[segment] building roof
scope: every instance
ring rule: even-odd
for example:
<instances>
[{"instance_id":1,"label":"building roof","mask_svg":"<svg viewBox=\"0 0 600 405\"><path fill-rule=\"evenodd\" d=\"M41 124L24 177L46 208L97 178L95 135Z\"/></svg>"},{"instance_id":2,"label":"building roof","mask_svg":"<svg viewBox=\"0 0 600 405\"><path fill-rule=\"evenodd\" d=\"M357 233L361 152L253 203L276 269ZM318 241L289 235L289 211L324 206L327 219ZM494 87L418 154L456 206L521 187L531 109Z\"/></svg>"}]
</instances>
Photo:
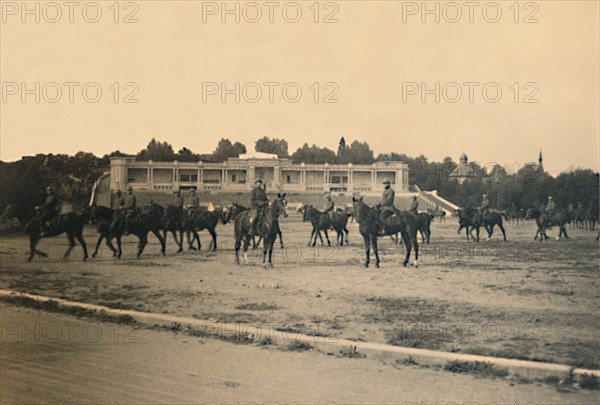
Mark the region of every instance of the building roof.
<instances>
[{"instance_id":1,"label":"building roof","mask_svg":"<svg viewBox=\"0 0 600 405\"><path fill-rule=\"evenodd\" d=\"M253 153L248 153L240 154L239 157L240 160L249 159L274 159L274 160L278 159L278 155L277 154L273 154L260 152L251 152Z\"/></svg>"}]
</instances>

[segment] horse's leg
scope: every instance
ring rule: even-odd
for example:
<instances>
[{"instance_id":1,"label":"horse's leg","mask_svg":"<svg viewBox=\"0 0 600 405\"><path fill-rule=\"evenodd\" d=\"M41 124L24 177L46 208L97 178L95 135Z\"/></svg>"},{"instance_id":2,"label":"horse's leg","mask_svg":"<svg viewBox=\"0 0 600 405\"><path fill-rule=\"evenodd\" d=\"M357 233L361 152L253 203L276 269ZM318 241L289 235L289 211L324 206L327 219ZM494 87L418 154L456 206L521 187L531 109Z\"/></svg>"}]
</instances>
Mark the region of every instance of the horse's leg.
<instances>
[{"instance_id":1,"label":"horse's leg","mask_svg":"<svg viewBox=\"0 0 600 405\"><path fill-rule=\"evenodd\" d=\"M247 251L250 243L250 238L249 234L244 236L244 240L243 251L245 264L249 264L248 263Z\"/></svg>"},{"instance_id":2,"label":"horse's leg","mask_svg":"<svg viewBox=\"0 0 600 405\"><path fill-rule=\"evenodd\" d=\"M36 246L39 240L40 239L35 236L31 235L30 238L30 254L28 258L29 263L33 258L35 253L43 257L47 257L47 254L43 252L36 250Z\"/></svg>"},{"instance_id":3,"label":"horse's leg","mask_svg":"<svg viewBox=\"0 0 600 405\"><path fill-rule=\"evenodd\" d=\"M177 239L177 234L176 230L172 230L171 232L175 241L178 246L177 254L183 251L182 244L183 237L182 236L181 241Z\"/></svg>"},{"instance_id":4,"label":"horse's leg","mask_svg":"<svg viewBox=\"0 0 600 405\"><path fill-rule=\"evenodd\" d=\"M411 242L414 249L415 255L415 261L414 263L415 267L418 267L419 250L418 239L416 233L417 232L415 232L412 238Z\"/></svg>"},{"instance_id":5,"label":"horse's leg","mask_svg":"<svg viewBox=\"0 0 600 405\"><path fill-rule=\"evenodd\" d=\"M324 231L326 239L328 243L328 246L331 246L331 244L330 240L328 236L328 231L326 228Z\"/></svg>"},{"instance_id":6,"label":"horse's leg","mask_svg":"<svg viewBox=\"0 0 600 405\"><path fill-rule=\"evenodd\" d=\"M105 240L106 240L106 244L113 253L113 257L116 257L117 255L117 250L114 246L112 242L110 237L107 236Z\"/></svg>"},{"instance_id":7,"label":"horse's leg","mask_svg":"<svg viewBox=\"0 0 600 405\"><path fill-rule=\"evenodd\" d=\"M96 257L101 243L104 238L104 236L101 232L97 241L94 252L92 255L93 259L94 258ZM107 245L109 240L109 239L107 236ZM114 249L113 252L114 254Z\"/></svg>"},{"instance_id":8,"label":"horse's leg","mask_svg":"<svg viewBox=\"0 0 600 405\"><path fill-rule=\"evenodd\" d=\"M323 238L322 237L321 232L317 227L317 233L320 240L321 246L325 245L324 244ZM315 239L315 244L316 242L316 237ZM314 248L314 243L313 246Z\"/></svg>"},{"instance_id":9,"label":"horse's leg","mask_svg":"<svg viewBox=\"0 0 600 405\"><path fill-rule=\"evenodd\" d=\"M83 227L80 228L82 229L78 229L75 235L76 238L83 250L83 261L87 261L88 257L87 245L82 235Z\"/></svg>"},{"instance_id":10,"label":"horse's leg","mask_svg":"<svg viewBox=\"0 0 600 405\"><path fill-rule=\"evenodd\" d=\"M162 235L165 245L166 245L168 238L168 234L167 230L164 230L163 233L163 237Z\"/></svg>"},{"instance_id":11,"label":"horse's leg","mask_svg":"<svg viewBox=\"0 0 600 405\"><path fill-rule=\"evenodd\" d=\"M217 235L214 228L212 227L207 228L212 238L212 246L213 244L212 250L213 252L217 250Z\"/></svg>"},{"instance_id":12,"label":"horse's leg","mask_svg":"<svg viewBox=\"0 0 600 405\"><path fill-rule=\"evenodd\" d=\"M421 238L422 242L420 243L425 243L425 238L423 230L420 228L419 227L419 231Z\"/></svg>"},{"instance_id":13,"label":"horse's leg","mask_svg":"<svg viewBox=\"0 0 600 405\"><path fill-rule=\"evenodd\" d=\"M277 235L275 235L275 236L271 242L269 244L269 255L268 264L270 268L273 268L272 257L273 253L273 249L275 241Z\"/></svg>"},{"instance_id":14,"label":"horse's leg","mask_svg":"<svg viewBox=\"0 0 600 405\"><path fill-rule=\"evenodd\" d=\"M410 255L412 248L410 237L407 231L403 230L404 231L401 231L403 241L406 249L406 253L404 261L403 260L402 264L405 268L409 261Z\"/></svg>"},{"instance_id":15,"label":"horse's leg","mask_svg":"<svg viewBox=\"0 0 600 405\"><path fill-rule=\"evenodd\" d=\"M372 246L375 258L375 268L379 268L380 266L380 261L378 253L378 248L377 237L375 234L371 239L371 246Z\"/></svg>"},{"instance_id":16,"label":"horse's leg","mask_svg":"<svg viewBox=\"0 0 600 405\"><path fill-rule=\"evenodd\" d=\"M315 244L316 242L316 237L315 232L316 234L316 229L314 226L311 231L310 239L309 240L308 247L314 246L313 241L313 235L315 239Z\"/></svg>"},{"instance_id":17,"label":"horse's leg","mask_svg":"<svg viewBox=\"0 0 600 405\"><path fill-rule=\"evenodd\" d=\"M116 237L117 241L118 253L117 257L119 260L122 256L122 252L121 235L119 234L118 233Z\"/></svg>"},{"instance_id":18,"label":"horse's leg","mask_svg":"<svg viewBox=\"0 0 600 405\"><path fill-rule=\"evenodd\" d=\"M166 235L164 240L159 231L155 229L151 231L157 238L161 244L161 252L164 257L166 254ZM145 237L146 239L146 244L147 242L147 233Z\"/></svg>"},{"instance_id":19,"label":"horse's leg","mask_svg":"<svg viewBox=\"0 0 600 405\"><path fill-rule=\"evenodd\" d=\"M235 242L235 263L238 265L240 265L239 256L239 252L241 245L241 239L240 235L236 235Z\"/></svg>"},{"instance_id":20,"label":"horse's leg","mask_svg":"<svg viewBox=\"0 0 600 405\"><path fill-rule=\"evenodd\" d=\"M562 230L565 238L568 239L569 239L568 235L566 231L566 227L562 227Z\"/></svg>"},{"instance_id":21,"label":"horse's leg","mask_svg":"<svg viewBox=\"0 0 600 405\"><path fill-rule=\"evenodd\" d=\"M503 239L506 243L506 235L505 230L502 223L498 224L498 225L503 235Z\"/></svg>"},{"instance_id":22,"label":"horse's leg","mask_svg":"<svg viewBox=\"0 0 600 405\"><path fill-rule=\"evenodd\" d=\"M139 240L137 257L139 258L141 255L147 243L147 235L148 234L144 235L143 234L138 236Z\"/></svg>"},{"instance_id":23,"label":"horse's leg","mask_svg":"<svg viewBox=\"0 0 600 405\"><path fill-rule=\"evenodd\" d=\"M365 269L369 267L370 259L370 245L371 245L369 236L367 235L363 235L364 242L365 248L366 259L364 265Z\"/></svg>"},{"instance_id":24,"label":"horse's leg","mask_svg":"<svg viewBox=\"0 0 600 405\"><path fill-rule=\"evenodd\" d=\"M282 231L280 230L278 230L278 234L280 242L280 246L282 250L284 247L284 245L282 237Z\"/></svg>"},{"instance_id":25,"label":"horse's leg","mask_svg":"<svg viewBox=\"0 0 600 405\"><path fill-rule=\"evenodd\" d=\"M63 259L67 259L73 249L75 245L75 243L73 235L71 233L67 232L67 236L69 244L69 246L65 253L63 257Z\"/></svg>"},{"instance_id":26,"label":"horse's leg","mask_svg":"<svg viewBox=\"0 0 600 405\"><path fill-rule=\"evenodd\" d=\"M345 233L345 237L346 241L345 239L346 244L349 244L349 242L348 238L349 232L345 226L343 229L343 230Z\"/></svg>"}]
</instances>

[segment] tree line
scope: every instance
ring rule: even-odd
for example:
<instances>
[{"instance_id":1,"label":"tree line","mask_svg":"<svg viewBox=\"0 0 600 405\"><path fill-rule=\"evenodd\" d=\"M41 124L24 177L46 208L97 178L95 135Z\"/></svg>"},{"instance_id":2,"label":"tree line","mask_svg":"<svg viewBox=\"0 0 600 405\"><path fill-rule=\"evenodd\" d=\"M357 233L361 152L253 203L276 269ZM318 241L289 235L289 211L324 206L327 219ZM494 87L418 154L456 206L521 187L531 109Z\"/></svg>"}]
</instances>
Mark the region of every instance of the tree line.
<instances>
[{"instance_id":1,"label":"tree line","mask_svg":"<svg viewBox=\"0 0 600 405\"><path fill-rule=\"evenodd\" d=\"M315 145L304 144L290 155L287 142L282 139L263 137L255 142L255 151L275 154L281 158L288 158L295 163L320 164L370 164L380 161L401 161L407 163L409 171L409 184L414 185L425 191L437 190L439 195L460 206L479 206L483 194L488 194L492 207L503 210L537 207L546 202L551 195L559 207L565 208L570 204L576 207L579 203L591 212L598 213L599 185L599 173L586 169L563 172L554 178L534 163L527 163L520 167L506 167L495 163L482 165L475 162L470 163L473 175L471 179L462 183L447 178L458 165L448 156L441 162L431 162L423 155L413 157L394 152L375 155L367 142L353 141L348 144L342 136L339 142L337 151ZM247 152L246 145L222 137L211 154L198 154L184 147L175 152L171 144L152 139L147 146L136 154L128 154L118 151L99 157L90 153L80 152L72 156L60 154L41 154L25 157L15 162L0 162L0 211L11 203L21 217L31 213L34 207L44 200L46 186L50 184L61 186L75 184L81 191L77 197L83 203L88 202L94 181L109 169L111 157L130 156L143 161L222 162Z\"/></svg>"}]
</instances>

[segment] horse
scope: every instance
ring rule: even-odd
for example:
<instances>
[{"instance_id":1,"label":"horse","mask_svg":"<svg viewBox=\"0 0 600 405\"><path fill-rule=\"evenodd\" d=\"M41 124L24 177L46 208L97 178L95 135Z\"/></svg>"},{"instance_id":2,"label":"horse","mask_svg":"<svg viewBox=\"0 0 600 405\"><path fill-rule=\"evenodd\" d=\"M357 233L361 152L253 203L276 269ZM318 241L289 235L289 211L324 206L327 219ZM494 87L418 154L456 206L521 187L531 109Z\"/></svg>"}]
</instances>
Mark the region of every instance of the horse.
<instances>
[{"instance_id":1,"label":"horse","mask_svg":"<svg viewBox=\"0 0 600 405\"><path fill-rule=\"evenodd\" d=\"M220 209L210 211L197 208L186 210L183 219L183 227L186 233L188 244L190 250L196 250L196 249L193 245L195 241L197 243L197 250L201 249L201 243L198 231L207 230L212 237L211 246L208 250L216 251L217 247L217 238L216 227L220 221L224 224L228 223L227 213ZM190 241L190 233L194 235Z\"/></svg>"},{"instance_id":2,"label":"horse","mask_svg":"<svg viewBox=\"0 0 600 405\"><path fill-rule=\"evenodd\" d=\"M457 233L460 234L461 229L465 228L465 232L467 240L467 242L472 231L471 227L473 226L472 221L473 223L473 218L476 212L475 208L468 206L463 209L456 209L456 213L458 217L459 227Z\"/></svg>"},{"instance_id":3,"label":"horse","mask_svg":"<svg viewBox=\"0 0 600 405\"><path fill-rule=\"evenodd\" d=\"M430 243L431 230L430 227L432 221L435 216L427 212L418 212L419 226L419 231L422 239L422 243Z\"/></svg>"},{"instance_id":4,"label":"horse","mask_svg":"<svg viewBox=\"0 0 600 405\"><path fill-rule=\"evenodd\" d=\"M278 194L276 199L265 208L261 219L257 219L256 228L250 223L250 211L244 211L237 215L234 222L236 263L239 265L239 251L243 240L243 249L245 262L247 263L247 252L249 243L251 238L254 234L254 227L256 230L256 234L263 238L263 263L265 268L273 267L272 260L272 253L275 240L280 231L278 218L281 215L287 216L287 202L284 194ZM268 253L268 263L265 261Z\"/></svg>"},{"instance_id":5,"label":"horse","mask_svg":"<svg viewBox=\"0 0 600 405\"><path fill-rule=\"evenodd\" d=\"M25 233L29 236L30 244L30 254L28 258L29 263L33 258L35 253L43 257L47 257L47 254L36 249L37 244L39 240L45 237L59 236L65 232L69 242L69 247L63 257L66 259L74 248L76 239L82 247L84 253L83 257L83 261L87 261L88 257L87 246L83 236L83 231L84 225L87 221L86 212L72 212L64 214L60 214L54 224L51 225L49 231L42 236L42 226L41 219L37 215L25 223L24 227Z\"/></svg>"},{"instance_id":6,"label":"horse","mask_svg":"<svg viewBox=\"0 0 600 405\"><path fill-rule=\"evenodd\" d=\"M563 234L567 240L569 238L566 231L566 225L569 219L567 214L562 212L557 212L551 215L542 211L538 208L529 208L526 213L526 219L534 219L538 227L534 239L536 241L539 234L540 241L548 240L548 237L545 230L554 226L559 226L559 234L556 240L560 240Z\"/></svg>"},{"instance_id":7,"label":"horse","mask_svg":"<svg viewBox=\"0 0 600 405\"><path fill-rule=\"evenodd\" d=\"M121 234L113 234L111 227L111 223L114 216L114 210L108 207L98 205L94 203L90 209L90 220L92 224L94 224L99 235L92 258L96 257L102 240L106 240L106 244L113 253L113 257L121 258L122 254L121 241ZM111 241L113 237L117 239L117 248L115 248Z\"/></svg>"},{"instance_id":8,"label":"horse","mask_svg":"<svg viewBox=\"0 0 600 405\"><path fill-rule=\"evenodd\" d=\"M227 210L225 217L225 223L226 223L237 217L241 212L249 210L250 209L246 207L237 203L233 203ZM253 235L252 236L253 245L253 249L256 249L260 244L262 240L262 236L259 236L258 243ZM278 235L280 243L280 246L283 250L284 246L282 236L282 232L279 228Z\"/></svg>"},{"instance_id":9,"label":"horse","mask_svg":"<svg viewBox=\"0 0 600 405\"><path fill-rule=\"evenodd\" d=\"M414 245L415 255L415 261L414 265L418 267L418 245L417 234L419 226L419 221L417 216L413 213L406 211L397 211L383 222L379 219L380 211L378 207L370 207L363 201L363 197L357 198L353 197L353 211L354 217L359 225L359 231L364 239L366 259L364 265L367 269L370 263L370 251L372 247L375 257L375 267L378 268L380 263L378 252L377 239L380 236L386 236L395 234L399 232L402 236L406 249L406 256L402 264L405 267L409 261L411 251Z\"/></svg>"},{"instance_id":10,"label":"horse","mask_svg":"<svg viewBox=\"0 0 600 405\"><path fill-rule=\"evenodd\" d=\"M304 218L305 217L306 221L311 222L312 226L311 234L308 245L310 247L314 247L316 243L317 235L321 238L321 243L323 246L323 240L320 234L321 231L323 231L327 240L328 246L332 246L330 240L328 236L328 230L331 225L331 221L329 215L325 214L321 211L315 208L311 205L306 205Z\"/></svg>"},{"instance_id":11,"label":"horse","mask_svg":"<svg viewBox=\"0 0 600 405\"><path fill-rule=\"evenodd\" d=\"M503 235L503 239L506 243L506 234L505 230L503 226L503 216L506 218L504 214L497 212L489 211L484 215L483 213L477 212L475 214L472 221L474 227L476 231L476 242L480 242L480 227L483 226L486 230L488 234L487 240L490 240L493 234L494 228L497 224Z\"/></svg>"},{"instance_id":12,"label":"horse","mask_svg":"<svg viewBox=\"0 0 600 405\"><path fill-rule=\"evenodd\" d=\"M138 246L138 251L136 255L139 258L148 242L148 233L152 232L160 242L161 246L161 255L166 256L166 244L160 232L164 227L163 223L164 213L164 208L153 202L146 204L136 211L136 214L129 219L128 234L132 234L138 237L139 241ZM113 224L111 231L119 240L125 232L125 220L126 212L123 211L118 213Z\"/></svg>"}]
</instances>

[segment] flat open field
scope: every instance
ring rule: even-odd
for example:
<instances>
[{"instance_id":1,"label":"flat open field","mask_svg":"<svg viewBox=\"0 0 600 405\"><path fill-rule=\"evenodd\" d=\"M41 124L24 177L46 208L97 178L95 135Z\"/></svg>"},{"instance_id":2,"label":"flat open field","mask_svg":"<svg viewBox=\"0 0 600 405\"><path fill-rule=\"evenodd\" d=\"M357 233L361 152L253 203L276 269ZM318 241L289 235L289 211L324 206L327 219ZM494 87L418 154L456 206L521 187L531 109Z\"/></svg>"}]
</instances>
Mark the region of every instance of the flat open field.
<instances>
[{"instance_id":1,"label":"flat open field","mask_svg":"<svg viewBox=\"0 0 600 405\"><path fill-rule=\"evenodd\" d=\"M493 241L467 242L464 235L456 235L457 219L449 218L446 223L433 222L431 244L422 244L418 268L401 266L402 248L386 238L380 238L381 269L363 268L364 248L356 223L350 224L350 244L342 247L307 248L310 226L295 213L281 220L285 249L276 247L273 269L265 270L259 264L239 267L234 264L232 224L218 225L218 252L187 252L176 254L176 246L170 236L166 257L160 256L158 243L152 236L143 256L137 260L134 255L137 238L125 237L125 258L116 261L104 245L99 258L81 263L81 248L77 247L74 256L65 262L59 258L67 247L65 236L44 240L39 246L50 255L27 264L28 240L20 236L2 238L0 288L40 294L115 307L188 316L214 321L258 325L286 333L289 338L299 331L332 339L336 337L417 347L562 363L585 368L600 368L600 316L598 309L599 244L595 240L596 233L568 228L570 240L534 242L535 225L530 222L520 225L508 224L506 244L495 233ZM88 227L85 234L91 254L97 238L94 228ZM202 240L208 247L209 234L202 232Z\"/></svg>"}]
</instances>

